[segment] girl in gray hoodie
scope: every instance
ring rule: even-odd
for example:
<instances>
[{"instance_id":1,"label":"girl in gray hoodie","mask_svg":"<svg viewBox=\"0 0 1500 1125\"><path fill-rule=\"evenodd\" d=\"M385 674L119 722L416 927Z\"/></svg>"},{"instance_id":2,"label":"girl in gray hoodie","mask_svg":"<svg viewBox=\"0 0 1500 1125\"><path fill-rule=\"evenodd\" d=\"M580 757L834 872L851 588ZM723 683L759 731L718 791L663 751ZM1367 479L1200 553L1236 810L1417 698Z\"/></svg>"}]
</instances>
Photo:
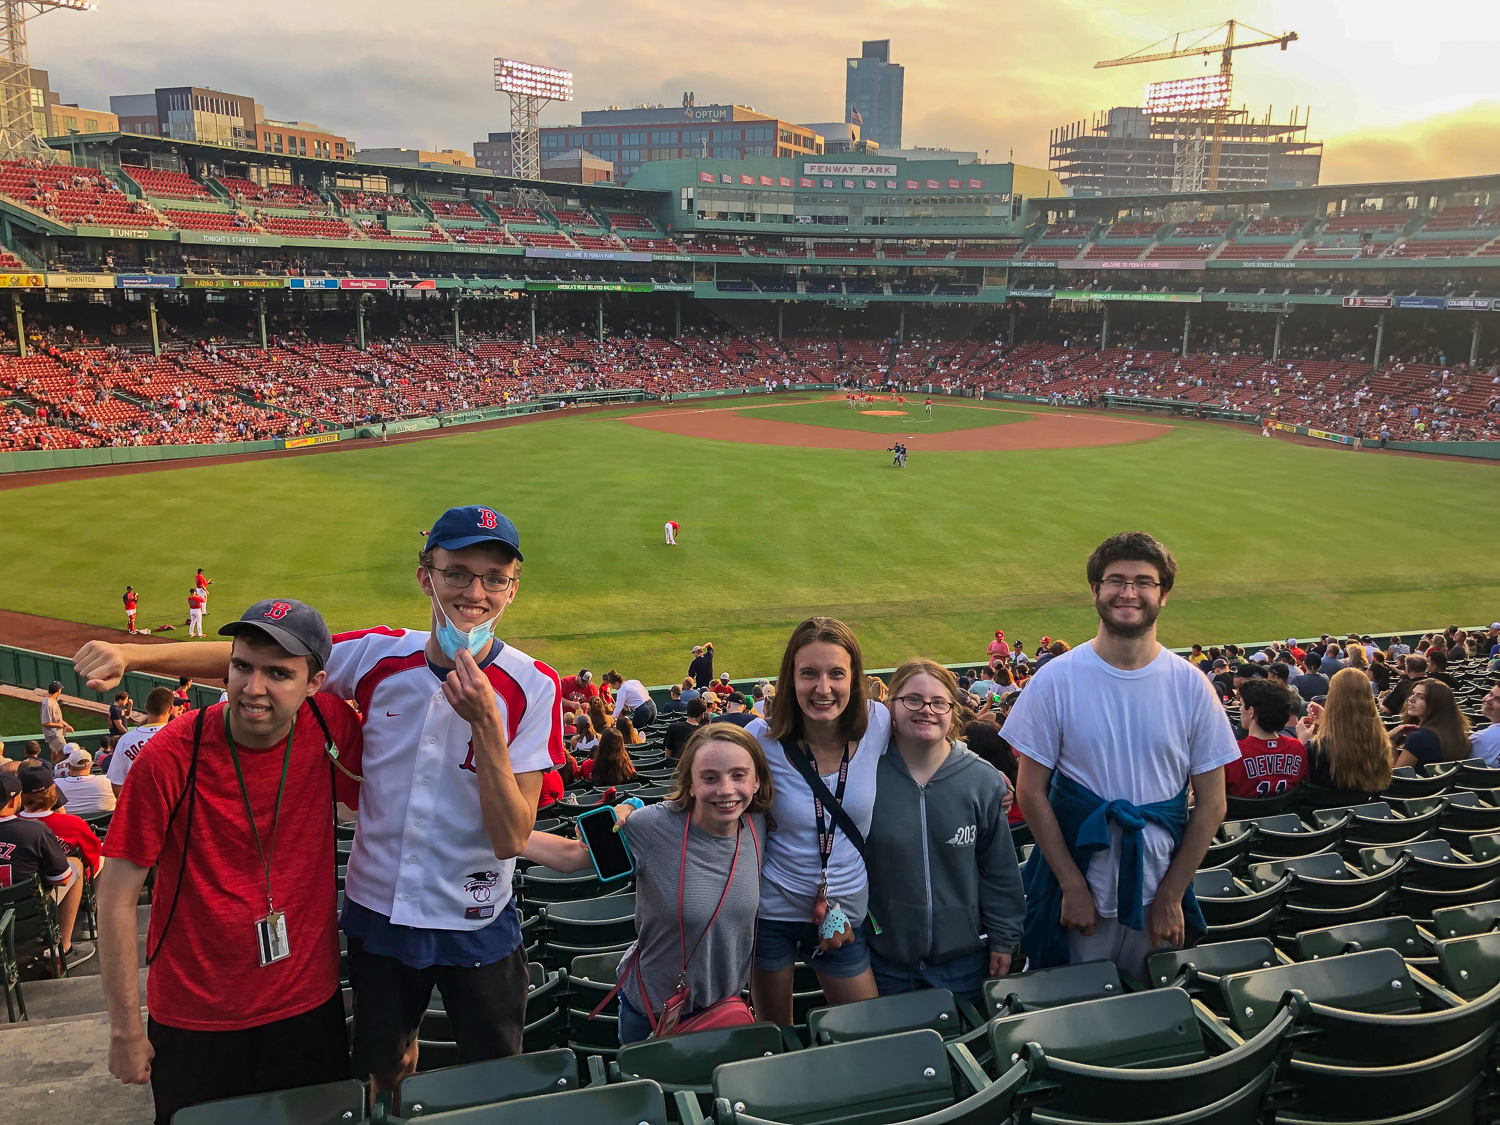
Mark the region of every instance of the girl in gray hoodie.
<instances>
[{"instance_id":1,"label":"girl in gray hoodie","mask_svg":"<svg viewBox=\"0 0 1500 1125\"><path fill-rule=\"evenodd\" d=\"M891 743L877 770L877 794L865 854L871 892L865 934L879 991L883 995L925 987L943 987L978 1002L983 980L1006 974L1022 929L1025 905L1017 859L1003 805L1007 784L1003 775L958 742L958 684L951 671L929 660L912 660L897 669L890 684Z\"/></svg>"}]
</instances>

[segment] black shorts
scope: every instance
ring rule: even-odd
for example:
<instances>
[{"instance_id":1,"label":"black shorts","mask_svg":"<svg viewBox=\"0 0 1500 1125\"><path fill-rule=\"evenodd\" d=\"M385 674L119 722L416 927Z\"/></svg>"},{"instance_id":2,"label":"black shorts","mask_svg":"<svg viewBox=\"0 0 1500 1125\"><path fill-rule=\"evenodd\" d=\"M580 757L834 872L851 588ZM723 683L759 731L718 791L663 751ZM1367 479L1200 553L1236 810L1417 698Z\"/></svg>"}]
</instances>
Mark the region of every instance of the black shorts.
<instances>
[{"instance_id":1,"label":"black shorts","mask_svg":"<svg viewBox=\"0 0 1500 1125\"><path fill-rule=\"evenodd\" d=\"M342 993L336 989L328 1001L302 1014L248 1029L215 1032L180 1029L148 1020L148 1037L156 1053L150 1070L157 1125L167 1125L179 1109L213 1100L257 1094L348 1079L351 1073Z\"/></svg>"},{"instance_id":2,"label":"black shorts","mask_svg":"<svg viewBox=\"0 0 1500 1125\"><path fill-rule=\"evenodd\" d=\"M530 976L523 944L505 958L477 967L436 965L417 970L396 959L366 951L360 938L347 937L350 982L353 989L354 1025L353 1066L361 1078L394 1070L417 1033L435 986L441 995L457 1042L457 1062L468 1063L520 1054Z\"/></svg>"}]
</instances>

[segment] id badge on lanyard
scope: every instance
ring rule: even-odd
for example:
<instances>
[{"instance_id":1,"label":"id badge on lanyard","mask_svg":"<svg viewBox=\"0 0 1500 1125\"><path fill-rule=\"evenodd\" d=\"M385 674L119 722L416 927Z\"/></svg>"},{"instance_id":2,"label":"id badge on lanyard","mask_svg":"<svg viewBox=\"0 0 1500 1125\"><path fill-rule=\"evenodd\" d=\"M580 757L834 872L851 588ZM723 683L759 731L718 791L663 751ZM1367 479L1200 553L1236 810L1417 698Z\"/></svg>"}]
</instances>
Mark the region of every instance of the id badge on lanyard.
<instances>
[{"instance_id":1,"label":"id badge on lanyard","mask_svg":"<svg viewBox=\"0 0 1500 1125\"><path fill-rule=\"evenodd\" d=\"M270 871L279 819L295 732L295 719L287 737L283 765L268 845L263 845L255 819L226 711L225 720L225 736L240 787L251 835L255 842L266 880L267 913L253 922L260 965L266 967L290 957L290 949L285 914L276 909L272 897Z\"/></svg>"},{"instance_id":2,"label":"id badge on lanyard","mask_svg":"<svg viewBox=\"0 0 1500 1125\"><path fill-rule=\"evenodd\" d=\"M260 965L264 967L290 957L290 951L285 916L282 912L273 911L255 922Z\"/></svg>"}]
</instances>

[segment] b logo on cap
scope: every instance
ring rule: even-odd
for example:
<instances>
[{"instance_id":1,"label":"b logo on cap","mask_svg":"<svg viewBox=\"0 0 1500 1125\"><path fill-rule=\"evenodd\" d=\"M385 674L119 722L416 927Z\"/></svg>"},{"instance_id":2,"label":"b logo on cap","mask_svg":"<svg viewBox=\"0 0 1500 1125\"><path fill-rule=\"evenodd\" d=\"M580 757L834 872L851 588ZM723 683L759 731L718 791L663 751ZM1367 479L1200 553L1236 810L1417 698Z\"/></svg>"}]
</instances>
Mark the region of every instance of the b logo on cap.
<instances>
[{"instance_id":1,"label":"b logo on cap","mask_svg":"<svg viewBox=\"0 0 1500 1125\"><path fill-rule=\"evenodd\" d=\"M278 620L284 618L289 612L291 607L287 602L277 602L272 605L270 609L263 614L263 617Z\"/></svg>"},{"instance_id":2,"label":"b logo on cap","mask_svg":"<svg viewBox=\"0 0 1500 1125\"><path fill-rule=\"evenodd\" d=\"M493 529L497 527L497 518L496 513L486 508L479 508L479 520L480 526L489 529Z\"/></svg>"}]
</instances>

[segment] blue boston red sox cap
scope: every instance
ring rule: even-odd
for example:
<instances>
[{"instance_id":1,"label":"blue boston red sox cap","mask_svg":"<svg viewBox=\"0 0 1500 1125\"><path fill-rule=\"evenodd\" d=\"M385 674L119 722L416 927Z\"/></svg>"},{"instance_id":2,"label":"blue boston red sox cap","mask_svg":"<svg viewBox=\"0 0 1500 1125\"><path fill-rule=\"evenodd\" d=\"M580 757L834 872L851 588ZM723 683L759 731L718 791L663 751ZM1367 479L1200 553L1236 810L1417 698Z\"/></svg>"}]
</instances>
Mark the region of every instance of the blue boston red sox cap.
<instances>
[{"instance_id":1,"label":"blue boston red sox cap","mask_svg":"<svg viewBox=\"0 0 1500 1125\"><path fill-rule=\"evenodd\" d=\"M525 561L520 549L518 531L513 523L503 514L484 506L470 505L450 508L434 523L427 536L426 550L440 547L446 550L456 550L486 542L500 543L512 550L518 560Z\"/></svg>"},{"instance_id":2,"label":"blue boston red sox cap","mask_svg":"<svg viewBox=\"0 0 1500 1125\"><path fill-rule=\"evenodd\" d=\"M332 640L325 621L316 609L296 599L266 599L251 605L238 621L226 623L217 632L222 636L234 636L247 631L255 631L264 634L290 654L315 656L325 668L331 655Z\"/></svg>"}]
</instances>

